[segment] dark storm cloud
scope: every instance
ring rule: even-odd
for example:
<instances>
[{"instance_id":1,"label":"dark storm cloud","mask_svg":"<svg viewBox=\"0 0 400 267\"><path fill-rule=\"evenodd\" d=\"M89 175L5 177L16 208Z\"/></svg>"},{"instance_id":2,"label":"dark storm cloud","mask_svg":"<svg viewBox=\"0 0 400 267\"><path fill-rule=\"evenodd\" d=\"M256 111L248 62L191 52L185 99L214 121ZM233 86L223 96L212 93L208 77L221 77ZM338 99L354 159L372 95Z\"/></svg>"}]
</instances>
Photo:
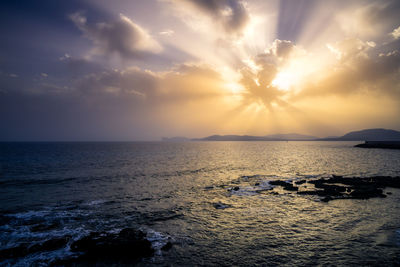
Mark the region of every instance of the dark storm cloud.
<instances>
[{"instance_id":1,"label":"dark storm cloud","mask_svg":"<svg viewBox=\"0 0 400 267\"><path fill-rule=\"evenodd\" d=\"M247 24L249 20L249 14L247 10L243 1L235 0L173 0L173 2L178 3L185 3L195 8L194 12L200 11L204 14L210 17L217 22L222 24L223 28L229 33L240 33L244 28Z\"/></svg>"},{"instance_id":2,"label":"dark storm cloud","mask_svg":"<svg viewBox=\"0 0 400 267\"><path fill-rule=\"evenodd\" d=\"M77 64L88 71L92 70L93 72L74 78L67 87L65 81L51 83L47 78L34 84L17 84L17 80L4 75L3 79L8 79L9 88L0 89L0 120L4 130L0 131L0 140L129 140L140 138L146 140L153 138L159 134L161 129L168 129L172 123L191 123L195 114L203 114L197 110L192 112L186 106L192 107L192 103L199 103L201 108L215 102L222 96L221 89L222 80L217 72L207 66L189 65L181 65L167 72L157 73L133 67L122 70L116 70L106 69L93 71L97 68L82 61L74 60L73 64ZM71 62L60 61L60 64L70 65ZM25 89L13 90L20 86ZM149 132L154 134L149 138Z\"/></svg>"},{"instance_id":3,"label":"dark storm cloud","mask_svg":"<svg viewBox=\"0 0 400 267\"><path fill-rule=\"evenodd\" d=\"M18 79L29 83L41 73L64 75L58 71L58 58L66 53L74 55L78 55L83 51L90 49L89 44L86 40L81 40L79 32L68 17L68 13L81 9L90 9L92 17L107 17L107 14L94 7L90 6L86 1L73 0L69 1L54 1L50 0L36 1L10 1L6 0L1 2L0 15L0 29L2 37L0 43L0 71L18 74ZM14 89L19 91L19 86Z\"/></svg>"},{"instance_id":4,"label":"dark storm cloud","mask_svg":"<svg viewBox=\"0 0 400 267\"><path fill-rule=\"evenodd\" d=\"M161 47L156 40L153 39L145 30L135 23L129 18L121 14L119 17L112 21L108 22L89 23L83 13L78 12L70 15L70 18L75 24L84 34L87 38L91 40L95 45L98 53L112 54L116 53L122 57L134 58L141 57L149 53L157 53L161 51Z\"/></svg>"}]
</instances>

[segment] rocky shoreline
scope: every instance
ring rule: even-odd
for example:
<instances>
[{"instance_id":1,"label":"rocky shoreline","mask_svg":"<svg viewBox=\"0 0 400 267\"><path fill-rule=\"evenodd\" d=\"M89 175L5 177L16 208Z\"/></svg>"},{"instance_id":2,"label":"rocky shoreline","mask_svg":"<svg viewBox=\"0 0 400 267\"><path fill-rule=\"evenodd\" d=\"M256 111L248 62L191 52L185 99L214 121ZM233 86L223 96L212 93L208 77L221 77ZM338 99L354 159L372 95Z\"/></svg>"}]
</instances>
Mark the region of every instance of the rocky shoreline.
<instances>
[{"instance_id":1,"label":"rocky shoreline","mask_svg":"<svg viewBox=\"0 0 400 267\"><path fill-rule=\"evenodd\" d=\"M146 238L146 233L133 228L124 228L119 233L101 232L92 232L88 235L77 240L72 240L71 236L67 236L48 240L40 244L35 244L23 243L16 247L9 248L0 250L0 261L9 260L25 257L32 254L53 251L63 248L67 248L72 253L70 257L62 259L56 259L47 264L51 266L77 266L96 265L100 264L101 266L109 264L127 265L131 265L138 262L143 258L153 257L156 250L152 247L152 243ZM160 249L164 251L170 250L172 246L172 242L168 242Z\"/></svg>"},{"instance_id":2,"label":"rocky shoreline","mask_svg":"<svg viewBox=\"0 0 400 267\"><path fill-rule=\"evenodd\" d=\"M379 197L384 199L390 192L385 194L383 190L388 187L396 188L400 188L400 177L379 176L363 178L359 177L346 177L333 175L331 178L324 178L307 180L305 179L299 180L293 183L279 180L270 182L271 185L281 186L285 191L296 191L298 195L315 195L321 197L322 201L326 202L337 199L366 199Z\"/></svg>"},{"instance_id":3,"label":"rocky shoreline","mask_svg":"<svg viewBox=\"0 0 400 267\"><path fill-rule=\"evenodd\" d=\"M221 185L222 188L227 188L228 196L237 195L241 195L268 194L272 195L289 194L295 194L305 196L317 196L321 201L326 202L338 199L357 199L384 198L392 192L383 192L387 187L396 188L400 188L400 177L383 176L363 177L346 177L335 175L330 177L310 178L306 178L294 180L284 180L280 179L274 180L263 180L261 175L254 176L243 176L238 179L232 181L230 185ZM227 208L220 203L213 203L216 209Z\"/></svg>"},{"instance_id":4,"label":"rocky shoreline","mask_svg":"<svg viewBox=\"0 0 400 267\"><path fill-rule=\"evenodd\" d=\"M392 149L400 149L400 141L365 141L365 143L355 145L355 147L364 148L373 148Z\"/></svg>"}]
</instances>

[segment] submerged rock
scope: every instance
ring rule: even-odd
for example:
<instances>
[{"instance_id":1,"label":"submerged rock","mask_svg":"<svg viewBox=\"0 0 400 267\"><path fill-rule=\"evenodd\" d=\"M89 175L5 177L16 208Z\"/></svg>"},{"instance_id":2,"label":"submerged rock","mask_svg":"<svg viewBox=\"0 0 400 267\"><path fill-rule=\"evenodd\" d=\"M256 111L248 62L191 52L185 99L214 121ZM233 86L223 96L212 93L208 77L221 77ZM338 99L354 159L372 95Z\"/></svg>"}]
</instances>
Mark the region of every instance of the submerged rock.
<instances>
[{"instance_id":1,"label":"submerged rock","mask_svg":"<svg viewBox=\"0 0 400 267\"><path fill-rule=\"evenodd\" d=\"M227 191L237 191L241 188L239 186L235 186L233 187L228 189Z\"/></svg>"},{"instance_id":2,"label":"submerged rock","mask_svg":"<svg viewBox=\"0 0 400 267\"><path fill-rule=\"evenodd\" d=\"M323 197L321 200L327 202L336 199L366 199L379 197L384 198L388 196L383 193L383 188L389 187L400 188L400 177L396 177L378 176L365 178L355 177L344 178L343 176L338 176L334 175L330 178L323 178L308 181L308 183L313 184L317 190L309 190L296 192L300 195L317 195Z\"/></svg>"},{"instance_id":3,"label":"submerged rock","mask_svg":"<svg viewBox=\"0 0 400 267\"><path fill-rule=\"evenodd\" d=\"M84 253L83 255L74 260L78 263L95 262L107 260L126 262L133 262L144 257L149 257L154 254L154 250L151 245L151 242L146 239L146 234L141 231L131 228L126 228L117 234L113 233L93 232L87 236L71 244L71 251Z\"/></svg>"},{"instance_id":4,"label":"submerged rock","mask_svg":"<svg viewBox=\"0 0 400 267\"><path fill-rule=\"evenodd\" d=\"M0 261L8 259L21 257L25 256L29 254L28 249L28 244L24 243L25 244L20 244L19 246L0 250Z\"/></svg>"},{"instance_id":5,"label":"submerged rock","mask_svg":"<svg viewBox=\"0 0 400 267\"><path fill-rule=\"evenodd\" d=\"M224 209L232 207L230 206L232 205L221 203L223 202L217 202L219 203L215 203L213 204L214 208L219 209Z\"/></svg>"},{"instance_id":6,"label":"submerged rock","mask_svg":"<svg viewBox=\"0 0 400 267\"><path fill-rule=\"evenodd\" d=\"M172 248L172 244L169 240L161 249L161 250L166 251L170 250Z\"/></svg>"},{"instance_id":7,"label":"submerged rock","mask_svg":"<svg viewBox=\"0 0 400 267\"><path fill-rule=\"evenodd\" d=\"M71 237L69 235L64 237L51 239L44 242L31 245L31 244L27 243L23 243L16 247L7 248L7 249L0 250L0 260L4 260L8 259L24 257L30 254L49 251L57 250L61 248L66 246L69 241Z\"/></svg>"},{"instance_id":8,"label":"submerged rock","mask_svg":"<svg viewBox=\"0 0 400 267\"><path fill-rule=\"evenodd\" d=\"M298 187L292 185L294 184L286 182L285 181L277 180L275 181L270 181L269 184L271 185L282 186L285 190L290 191L298 191Z\"/></svg>"},{"instance_id":9,"label":"submerged rock","mask_svg":"<svg viewBox=\"0 0 400 267\"><path fill-rule=\"evenodd\" d=\"M400 141L365 141L365 143L355 145L355 147L364 148L373 148L392 149L400 149Z\"/></svg>"}]
</instances>

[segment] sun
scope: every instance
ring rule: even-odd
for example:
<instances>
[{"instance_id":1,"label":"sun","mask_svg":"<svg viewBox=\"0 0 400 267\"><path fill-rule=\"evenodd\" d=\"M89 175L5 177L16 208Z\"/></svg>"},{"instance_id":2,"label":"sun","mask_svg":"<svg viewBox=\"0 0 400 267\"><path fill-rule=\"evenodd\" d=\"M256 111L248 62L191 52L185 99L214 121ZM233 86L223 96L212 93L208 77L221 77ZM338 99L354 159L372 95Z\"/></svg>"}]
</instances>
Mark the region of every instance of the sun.
<instances>
[{"instance_id":1,"label":"sun","mask_svg":"<svg viewBox=\"0 0 400 267\"><path fill-rule=\"evenodd\" d=\"M278 73L275 78L272 82L271 84L275 87L276 87L280 90L287 91L289 91L293 84L296 76L287 71L282 71Z\"/></svg>"}]
</instances>

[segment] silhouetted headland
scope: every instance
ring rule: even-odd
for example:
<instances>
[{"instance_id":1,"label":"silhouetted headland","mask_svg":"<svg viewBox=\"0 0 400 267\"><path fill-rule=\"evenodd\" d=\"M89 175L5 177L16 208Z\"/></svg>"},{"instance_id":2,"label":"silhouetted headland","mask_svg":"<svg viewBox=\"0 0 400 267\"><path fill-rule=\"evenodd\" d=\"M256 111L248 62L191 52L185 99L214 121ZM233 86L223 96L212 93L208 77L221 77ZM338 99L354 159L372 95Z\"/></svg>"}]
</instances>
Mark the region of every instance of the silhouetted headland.
<instances>
[{"instance_id":1,"label":"silhouetted headland","mask_svg":"<svg viewBox=\"0 0 400 267\"><path fill-rule=\"evenodd\" d=\"M355 145L355 147L366 148L374 148L393 149L400 149L400 141L365 141L365 143Z\"/></svg>"},{"instance_id":2,"label":"silhouetted headland","mask_svg":"<svg viewBox=\"0 0 400 267\"><path fill-rule=\"evenodd\" d=\"M353 131L346 134L340 137L334 138L322 138L318 140L327 141L400 141L400 132L395 130L387 129L377 128L375 129L368 129L357 131Z\"/></svg>"},{"instance_id":3,"label":"silhouetted headland","mask_svg":"<svg viewBox=\"0 0 400 267\"><path fill-rule=\"evenodd\" d=\"M262 136L242 135L213 135L201 138L195 138L191 139L184 137L180 137L162 138L162 141L172 142L193 141L400 141L400 132L395 130L377 128L375 129L368 129L357 131L350 132L342 136L338 137L331 137L319 138L315 136L300 134L296 133L282 134L278 134Z\"/></svg>"}]
</instances>

